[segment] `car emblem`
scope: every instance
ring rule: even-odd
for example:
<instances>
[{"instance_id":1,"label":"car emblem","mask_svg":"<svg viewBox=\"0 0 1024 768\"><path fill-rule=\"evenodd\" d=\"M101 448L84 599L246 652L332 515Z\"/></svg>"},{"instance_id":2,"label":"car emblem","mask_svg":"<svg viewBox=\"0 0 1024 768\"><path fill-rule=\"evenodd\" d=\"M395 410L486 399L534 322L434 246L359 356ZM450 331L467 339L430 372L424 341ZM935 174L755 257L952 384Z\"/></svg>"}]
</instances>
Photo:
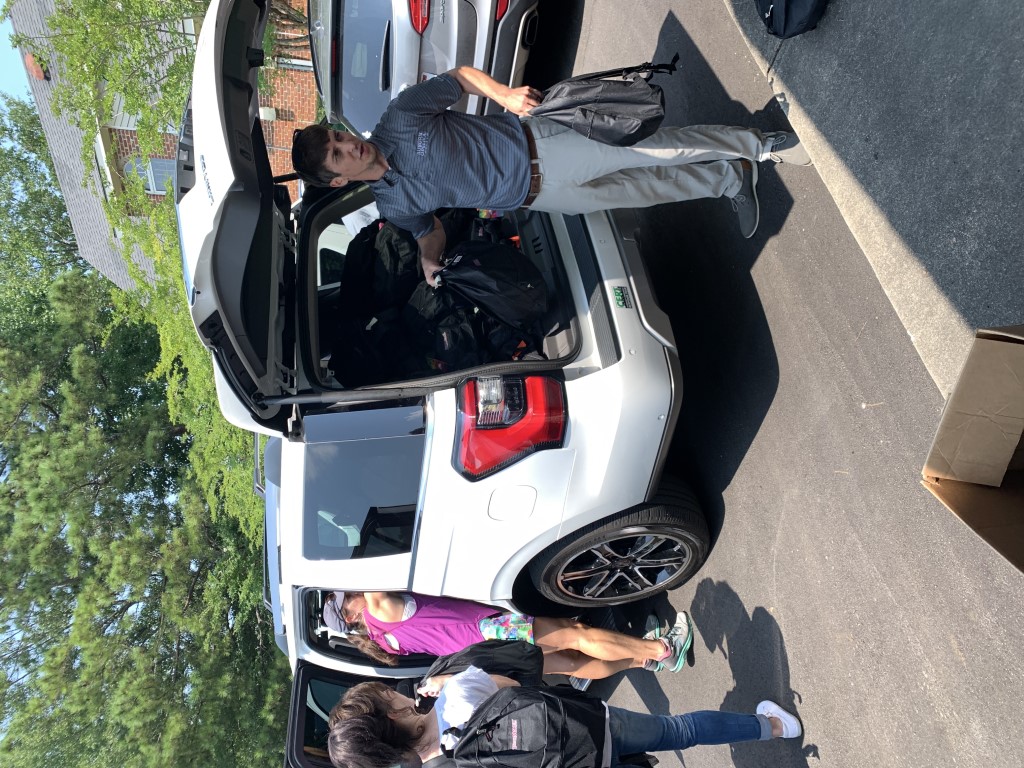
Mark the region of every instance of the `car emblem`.
<instances>
[{"instance_id":1,"label":"car emblem","mask_svg":"<svg viewBox=\"0 0 1024 768\"><path fill-rule=\"evenodd\" d=\"M204 155L200 155L200 164L205 188L211 205L215 202L210 181L208 175Z\"/></svg>"},{"instance_id":2,"label":"car emblem","mask_svg":"<svg viewBox=\"0 0 1024 768\"><path fill-rule=\"evenodd\" d=\"M613 286L613 293L616 307L621 308L632 308L632 303L627 288L623 286Z\"/></svg>"}]
</instances>

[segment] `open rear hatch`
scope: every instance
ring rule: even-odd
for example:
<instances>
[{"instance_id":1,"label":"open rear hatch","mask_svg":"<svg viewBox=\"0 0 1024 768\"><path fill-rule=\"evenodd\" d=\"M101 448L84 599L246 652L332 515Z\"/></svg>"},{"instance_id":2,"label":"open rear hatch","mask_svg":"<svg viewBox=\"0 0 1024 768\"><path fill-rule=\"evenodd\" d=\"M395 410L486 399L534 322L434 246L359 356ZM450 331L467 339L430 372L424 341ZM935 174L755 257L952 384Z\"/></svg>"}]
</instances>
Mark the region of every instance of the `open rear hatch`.
<instances>
[{"instance_id":1,"label":"open rear hatch","mask_svg":"<svg viewBox=\"0 0 1024 768\"><path fill-rule=\"evenodd\" d=\"M218 375L251 412L256 423L280 432L286 428L287 412L278 405L266 405L264 398L283 394L291 388L294 340L288 330L287 291L293 272L294 256L287 252L287 243L294 242L287 189L274 185L261 123L258 117L257 72L263 61L262 39L268 5L246 0L211 5L197 45L193 90L182 121L176 172L176 200L187 296L197 331L213 353Z\"/></svg>"}]
</instances>

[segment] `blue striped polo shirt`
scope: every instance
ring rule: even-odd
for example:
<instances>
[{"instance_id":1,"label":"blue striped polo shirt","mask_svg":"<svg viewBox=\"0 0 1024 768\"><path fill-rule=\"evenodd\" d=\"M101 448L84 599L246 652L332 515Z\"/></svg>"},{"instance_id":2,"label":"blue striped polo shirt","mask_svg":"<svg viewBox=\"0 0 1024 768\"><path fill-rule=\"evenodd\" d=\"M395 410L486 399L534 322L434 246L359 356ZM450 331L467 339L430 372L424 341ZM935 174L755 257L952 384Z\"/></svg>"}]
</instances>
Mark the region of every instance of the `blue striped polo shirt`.
<instances>
[{"instance_id":1,"label":"blue striped polo shirt","mask_svg":"<svg viewBox=\"0 0 1024 768\"><path fill-rule=\"evenodd\" d=\"M369 183L382 216L417 237L427 235L433 227L433 213L436 209L453 207L507 210L520 207L528 194L530 173L528 147L519 118L510 113L485 116L468 115L446 109L462 97L463 91L454 76L444 74L408 88L392 101L371 134L369 141L381 150L390 167L380 180Z\"/></svg>"}]
</instances>

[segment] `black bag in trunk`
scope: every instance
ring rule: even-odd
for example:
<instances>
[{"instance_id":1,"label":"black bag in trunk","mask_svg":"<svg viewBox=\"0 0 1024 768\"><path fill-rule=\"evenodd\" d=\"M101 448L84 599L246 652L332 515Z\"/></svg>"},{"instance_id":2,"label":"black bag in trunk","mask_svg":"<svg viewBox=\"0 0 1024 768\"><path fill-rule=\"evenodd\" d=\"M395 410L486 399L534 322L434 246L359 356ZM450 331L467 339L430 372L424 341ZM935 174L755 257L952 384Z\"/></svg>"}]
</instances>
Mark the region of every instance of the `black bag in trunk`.
<instances>
[{"instance_id":1,"label":"black bag in trunk","mask_svg":"<svg viewBox=\"0 0 1024 768\"><path fill-rule=\"evenodd\" d=\"M399 228L388 222L384 222L375 236L374 244L376 255L374 262L372 291L375 308L400 307L405 304L422 278L419 262L418 246L414 238L406 231Z\"/></svg>"},{"instance_id":2,"label":"black bag in trunk","mask_svg":"<svg viewBox=\"0 0 1024 768\"><path fill-rule=\"evenodd\" d=\"M447 263L440 271L437 282L460 296L464 301L503 323L524 333L535 334L537 321L544 315L548 307L547 289L541 273L525 254L510 245L481 241L461 242L451 250Z\"/></svg>"},{"instance_id":3,"label":"black bag in trunk","mask_svg":"<svg viewBox=\"0 0 1024 768\"><path fill-rule=\"evenodd\" d=\"M430 374L432 370L426 357L410 342L401 311L395 308L387 308L370 317L339 319L336 333L331 349L331 367L337 380L345 387L349 388L400 381Z\"/></svg>"},{"instance_id":4,"label":"black bag in trunk","mask_svg":"<svg viewBox=\"0 0 1024 768\"><path fill-rule=\"evenodd\" d=\"M438 290L421 281L403 309L402 318L410 344L432 372L441 373L469 368L490 362L490 356L482 340L482 333L472 308L464 307L453 294Z\"/></svg>"}]
</instances>

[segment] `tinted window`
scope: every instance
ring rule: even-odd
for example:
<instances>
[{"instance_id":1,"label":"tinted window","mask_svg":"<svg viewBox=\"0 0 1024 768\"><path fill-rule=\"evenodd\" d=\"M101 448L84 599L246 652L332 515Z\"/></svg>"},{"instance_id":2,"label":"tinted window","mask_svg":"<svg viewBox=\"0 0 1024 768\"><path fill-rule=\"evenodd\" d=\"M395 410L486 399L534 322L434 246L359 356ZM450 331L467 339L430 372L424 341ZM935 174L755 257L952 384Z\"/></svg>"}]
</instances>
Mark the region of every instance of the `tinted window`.
<instances>
[{"instance_id":1,"label":"tinted window","mask_svg":"<svg viewBox=\"0 0 1024 768\"><path fill-rule=\"evenodd\" d=\"M350 686L318 679L310 679L306 694L306 715L304 719L303 740L303 751L313 764L329 766L330 762L327 749L328 721L330 711Z\"/></svg>"},{"instance_id":2,"label":"tinted window","mask_svg":"<svg viewBox=\"0 0 1024 768\"><path fill-rule=\"evenodd\" d=\"M369 678L355 677L319 670L300 675L299 690L293 690L292 711L287 747L294 760L286 761L287 765L299 765L305 767L332 768L327 751L328 719L330 711L349 688ZM414 695L414 681L407 679L394 680L376 679L411 697Z\"/></svg>"},{"instance_id":3,"label":"tinted window","mask_svg":"<svg viewBox=\"0 0 1024 768\"><path fill-rule=\"evenodd\" d=\"M342 72L340 87L334 88L334 94L341 94L341 111L357 130L364 132L372 129L390 101L391 93L387 38L391 33L391 2L378 0L344 0L339 23L341 27L340 65Z\"/></svg>"},{"instance_id":4,"label":"tinted window","mask_svg":"<svg viewBox=\"0 0 1024 768\"><path fill-rule=\"evenodd\" d=\"M411 551L415 513L424 448L422 435L331 443L308 444L305 455L303 556L307 559L349 559L399 554Z\"/></svg>"}]
</instances>

